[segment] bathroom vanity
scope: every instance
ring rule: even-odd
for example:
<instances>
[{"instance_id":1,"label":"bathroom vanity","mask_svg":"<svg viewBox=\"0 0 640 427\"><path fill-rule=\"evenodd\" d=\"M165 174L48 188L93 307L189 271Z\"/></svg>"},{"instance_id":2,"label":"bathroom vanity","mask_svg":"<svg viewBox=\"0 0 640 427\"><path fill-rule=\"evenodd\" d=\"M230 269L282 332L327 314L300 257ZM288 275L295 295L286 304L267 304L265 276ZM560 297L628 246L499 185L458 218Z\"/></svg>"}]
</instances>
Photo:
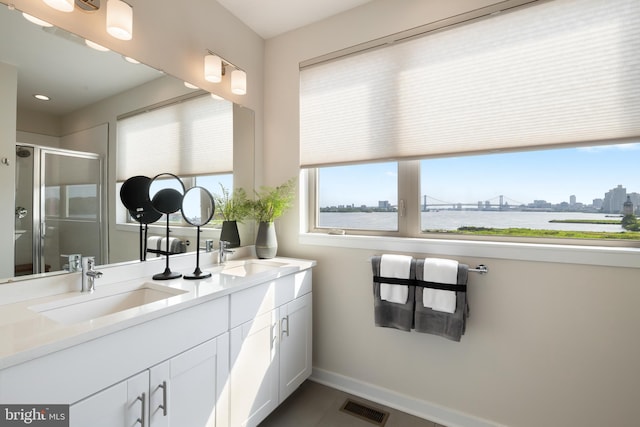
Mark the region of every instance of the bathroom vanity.
<instances>
[{"instance_id":1,"label":"bathroom vanity","mask_svg":"<svg viewBox=\"0 0 640 427\"><path fill-rule=\"evenodd\" d=\"M80 293L80 275L76 273L7 284L0 287L0 361L0 404L69 404L69 424L76 427L93 426L256 426L311 374L312 274L313 261L284 258L265 260L246 258L228 261L225 265L204 266L213 273L209 279L153 281L151 271L159 268L160 262L134 263L102 269L103 277L96 282L96 292ZM192 256L184 256L174 262L189 270Z\"/></svg>"}]
</instances>

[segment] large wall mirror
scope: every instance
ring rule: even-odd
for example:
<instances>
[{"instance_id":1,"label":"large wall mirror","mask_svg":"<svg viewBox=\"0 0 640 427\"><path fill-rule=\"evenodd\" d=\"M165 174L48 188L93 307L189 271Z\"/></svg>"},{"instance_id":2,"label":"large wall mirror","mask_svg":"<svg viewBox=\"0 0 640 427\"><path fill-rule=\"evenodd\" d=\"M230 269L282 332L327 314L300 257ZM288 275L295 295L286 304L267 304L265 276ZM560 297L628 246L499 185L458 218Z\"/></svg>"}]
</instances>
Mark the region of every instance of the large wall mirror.
<instances>
[{"instance_id":1,"label":"large wall mirror","mask_svg":"<svg viewBox=\"0 0 640 427\"><path fill-rule=\"evenodd\" d=\"M16 200L16 206L11 205L12 216L15 208L14 241L2 244L14 247L15 265L21 265L23 272L0 270L0 283L28 276L31 267L43 272L61 272L65 266L64 254L38 247L37 241L44 239L56 243L67 242L67 251L97 256L105 264L139 259L137 228L133 223L130 227L122 226L122 212L116 179L117 122L119 117L196 96L209 96L198 89L187 88L183 82L150 67L130 60L115 52L94 50L86 45L84 39L55 27L45 27L27 21L20 11L7 7L0 7L0 63L17 69L17 88L15 157L16 183L0 183L0 195L3 200ZM233 157L233 186L252 190L254 181L254 115L252 110L233 104L233 123L234 153L242 153ZM95 184L88 183L76 176L83 168L92 171ZM82 224L82 232L68 231L74 223ZM51 101L39 101L33 95L47 95ZM55 216L59 224L54 226L48 214ZM4 153L13 148L13 141L10 147L1 147ZM59 162L46 167L50 158ZM63 176L63 171L74 171L71 175ZM253 230L247 230L247 236L253 235Z\"/></svg>"}]
</instances>

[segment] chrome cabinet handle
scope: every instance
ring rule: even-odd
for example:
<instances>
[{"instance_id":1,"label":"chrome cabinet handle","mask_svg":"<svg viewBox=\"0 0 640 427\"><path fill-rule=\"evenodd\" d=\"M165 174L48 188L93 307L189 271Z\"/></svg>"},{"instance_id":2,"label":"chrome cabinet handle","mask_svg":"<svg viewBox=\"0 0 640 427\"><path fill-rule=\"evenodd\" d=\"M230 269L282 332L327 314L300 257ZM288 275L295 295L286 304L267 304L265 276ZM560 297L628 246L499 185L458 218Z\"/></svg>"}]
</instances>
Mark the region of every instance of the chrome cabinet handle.
<instances>
[{"instance_id":1,"label":"chrome cabinet handle","mask_svg":"<svg viewBox=\"0 0 640 427\"><path fill-rule=\"evenodd\" d=\"M167 388L167 382L163 380L163 383L157 386L163 389L163 404L158 407L163 410L163 416L167 416L168 412Z\"/></svg>"},{"instance_id":2,"label":"chrome cabinet handle","mask_svg":"<svg viewBox=\"0 0 640 427\"><path fill-rule=\"evenodd\" d=\"M136 423L140 423L141 427L145 427L146 423L146 393L143 392L140 396L138 396L136 400L140 400L141 402L141 415L136 421Z\"/></svg>"},{"instance_id":3,"label":"chrome cabinet handle","mask_svg":"<svg viewBox=\"0 0 640 427\"><path fill-rule=\"evenodd\" d=\"M289 316L287 315L281 319L281 334L283 335L286 333L287 338L289 335ZM284 323L286 319L286 328L285 330Z\"/></svg>"}]
</instances>

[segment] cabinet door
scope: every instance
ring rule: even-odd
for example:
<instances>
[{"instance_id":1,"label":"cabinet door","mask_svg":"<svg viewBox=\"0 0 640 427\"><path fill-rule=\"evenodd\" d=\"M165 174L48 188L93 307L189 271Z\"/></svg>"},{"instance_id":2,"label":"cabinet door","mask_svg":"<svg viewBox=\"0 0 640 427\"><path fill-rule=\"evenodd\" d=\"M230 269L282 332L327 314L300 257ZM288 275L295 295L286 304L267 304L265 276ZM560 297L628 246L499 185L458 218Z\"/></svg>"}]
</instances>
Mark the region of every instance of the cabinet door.
<instances>
[{"instance_id":1,"label":"cabinet door","mask_svg":"<svg viewBox=\"0 0 640 427\"><path fill-rule=\"evenodd\" d=\"M277 356L278 322L278 309L260 315L230 331L230 425L234 427L256 426L261 421L278 405L278 365Z\"/></svg>"},{"instance_id":2,"label":"cabinet door","mask_svg":"<svg viewBox=\"0 0 640 427\"><path fill-rule=\"evenodd\" d=\"M283 401L311 375L312 365L312 294L308 293L296 299L280 308L280 350L279 354L280 376L280 385L279 402Z\"/></svg>"},{"instance_id":3,"label":"cabinet door","mask_svg":"<svg viewBox=\"0 0 640 427\"><path fill-rule=\"evenodd\" d=\"M149 375L147 370L139 374L84 399L70 406L69 422L70 427L131 427L136 426L147 427L147 411Z\"/></svg>"},{"instance_id":4,"label":"cabinet door","mask_svg":"<svg viewBox=\"0 0 640 427\"><path fill-rule=\"evenodd\" d=\"M216 409L223 387L218 386L221 380L225 380L228 369L228 334L224 334L218 338L210 340L150 369L150 381L149 385L150 401L149 413L150 419L150 427L177 427L184 426L215 427L218 414Z\"/></svg>"}]
</instances>

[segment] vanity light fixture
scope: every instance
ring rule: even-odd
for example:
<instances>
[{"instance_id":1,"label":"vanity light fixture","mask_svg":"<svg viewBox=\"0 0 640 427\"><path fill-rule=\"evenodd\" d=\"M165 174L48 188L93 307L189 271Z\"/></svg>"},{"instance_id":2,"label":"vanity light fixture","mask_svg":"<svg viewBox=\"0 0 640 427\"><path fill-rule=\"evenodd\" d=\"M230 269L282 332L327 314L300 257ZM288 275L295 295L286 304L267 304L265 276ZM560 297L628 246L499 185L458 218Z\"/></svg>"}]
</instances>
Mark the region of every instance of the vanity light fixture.
<instances>
[{"instance_id":1,"label":"vanity light fixture","mask_svg":"<svg viewBox=\"0 0 640 427\"><path fill-rule=\"evenodd\" d=\"M75 0L43 0L45 4L59 11L64 12L72 12L75 7Z\"/></svg>"},{"instance_id":2,"label":"vanity light fixture","mask_svg":"<svg viewBox=\"0 0 640 427\"><path fill-rule=\"evenodd\" d=\"M133 31L133 11L130 5L121 0L107 0L107 9L106 24L107 32L114 37L121 40L131 40Z\"/></svg>"},{"instance_id":3,"label":"vanity light fixture","mask_svg":"<svg viewBox=\"0 0 640 427\"><path fill-rule=\"evenodd\" d=\"M218 55L208 50L204 58L204 74L205 80L215 83L221 82L223 77L226 73L227 68L232 68L231 77L231 92L238 95L245 95L247 90L246 87L247 77L246 72Z\"/></svg>"},{"instance_id":4,"label":"vanity light fixture","mask_svg":"<svg viewBox=\"0 0 640 427\"><path fill-rule=\"evenodd\" d=\"M109 34L114 37L121 40L131 40L133 32L133 10L131 5L121 0L106 0L106 29ZM42 0L45 4L59 11L66 12L73 12L76 5L85 12L93 12L100 9L100 0Z\"/></svg>"},{"instance_id":5,"label":"vanity light fixture","mask_svg":"<svg viewBox=\"0 0 640 427\"><path fill-rule=\"evenodd\" d=\"M204 76L206 80L210 82L217 83L221 82L223 73L222 59L217 55L209 53L211 54L206 55L204 59Z\"/></svg>"},{"instance_id":6,"label":"vanity light fixture","mask_svg":"<svg viewBox=\"0 0 640 427\"><path fill-rule=\"evenodd\" d=\"M29 21L37 25L44 27L52 27L53 25L45 21L28 14L23 12L23 17Z\"/></svg>"},{"instance_id":7,"label":"vanity light fixture","mask_svg":"<svg viewBox=\"0 0 640 427\"><path fill-rule=\"evenodd\" d=\"M236 70L232 71L231 76L231 89L232 93L239 95L246 95L246 72L237 68Z\"/></svg>"}]
</instances>

